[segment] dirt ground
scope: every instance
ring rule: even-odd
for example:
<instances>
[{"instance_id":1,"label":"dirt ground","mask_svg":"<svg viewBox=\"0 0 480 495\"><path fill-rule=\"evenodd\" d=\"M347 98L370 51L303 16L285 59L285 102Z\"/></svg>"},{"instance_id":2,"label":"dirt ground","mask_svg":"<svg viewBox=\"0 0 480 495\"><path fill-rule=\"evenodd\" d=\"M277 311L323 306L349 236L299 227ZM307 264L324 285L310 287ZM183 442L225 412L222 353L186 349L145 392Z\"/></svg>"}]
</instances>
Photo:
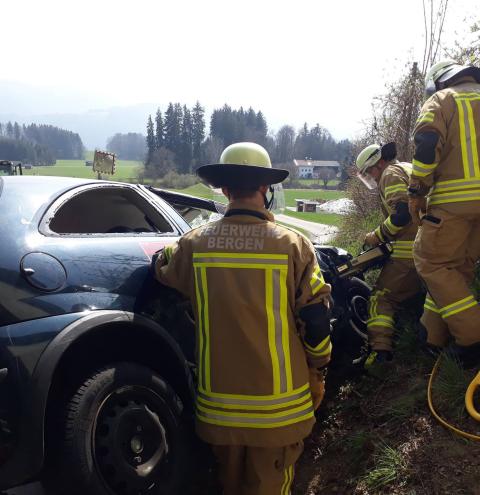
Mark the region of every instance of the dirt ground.
<instances>
[{"instance_id":1,"label":"dirt ground","mask_svg":"<svg viewBox=\"0 0 480 495\"><path fill-rule=\"evenodd\" d=\"M406 495L480 495L480 443L464 440L452 434L437 423L428 410L426 399L427 378L432 360L417 361L397 363L375 377L370 376L359 378L340 387L337 393L329 398L323 406L313 433L306 443L304 455L298 465L293 495L323 495L340 494L371 495L375 494ZM473 433L480 434L480 425L462 413L462 418L455 417L459 426Z\"/></svg>"}]
</instances>

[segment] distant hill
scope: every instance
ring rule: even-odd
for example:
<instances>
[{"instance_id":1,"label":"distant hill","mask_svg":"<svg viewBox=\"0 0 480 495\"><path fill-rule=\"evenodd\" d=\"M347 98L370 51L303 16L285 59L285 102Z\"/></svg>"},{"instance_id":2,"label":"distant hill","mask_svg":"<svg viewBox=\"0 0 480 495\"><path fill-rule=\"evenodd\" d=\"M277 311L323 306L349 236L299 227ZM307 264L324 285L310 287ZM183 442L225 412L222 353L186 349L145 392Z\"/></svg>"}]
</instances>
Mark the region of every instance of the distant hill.
<instances>
[{"instance_id":1,"label":"distant hill","mask_svg":"<svg viewBox=\"0 0 480 495\"><path fill-rule=\"evenodd\" d=\"M101 108L105 103L105 99L84 94L46 89L7 81L0 81L0 122L14 121L27 124L33 123L42 124L48 124L71 130L80 135L85 146L90 149L98 148L105 149L107 139L117 133L140 132L145 134L146 122L149 113L154 114L159 104L142 104L131 106L114 106Z\"/></svg>"}]
</instances>

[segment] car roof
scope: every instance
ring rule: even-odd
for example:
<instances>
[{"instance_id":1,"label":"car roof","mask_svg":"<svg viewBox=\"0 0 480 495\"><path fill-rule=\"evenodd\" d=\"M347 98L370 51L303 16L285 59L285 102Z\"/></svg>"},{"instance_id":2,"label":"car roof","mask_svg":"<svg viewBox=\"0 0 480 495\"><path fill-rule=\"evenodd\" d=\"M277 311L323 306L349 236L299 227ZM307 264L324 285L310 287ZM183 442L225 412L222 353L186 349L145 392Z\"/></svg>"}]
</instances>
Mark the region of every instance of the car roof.
<instances>
[{"instance_id":1,"label":"car roof","mask_svg":"<svg viewBox=\"0 0 480 495\"><path fill-rule=\"evenodd\" d=\"M110 184L114 185L134 187L134 184L125 183L113 181L92 179L86 179L69 177L47 176L36 176L24 175L22 176L0 176L0 199L2 187L15 190L16 194L23 195L34 192L37 196L41 196L48 198L53 194L73 188L89 184Z\"/></svg>"},{"instance_id":2,"label":"car roof","mask_svg":"<svg viewBox=\"0 0 480 495\"><path fill-rule=\"evenodd\" d=\"M84 179L68 177L46 176L35 176L26 175L22 176L3 176L1 177L6 186L27 190L30 187L44 187L48 188L50 192L65 188L78 186L91 183L95 181L95 179Z\"/></svg>"}]
</instances>

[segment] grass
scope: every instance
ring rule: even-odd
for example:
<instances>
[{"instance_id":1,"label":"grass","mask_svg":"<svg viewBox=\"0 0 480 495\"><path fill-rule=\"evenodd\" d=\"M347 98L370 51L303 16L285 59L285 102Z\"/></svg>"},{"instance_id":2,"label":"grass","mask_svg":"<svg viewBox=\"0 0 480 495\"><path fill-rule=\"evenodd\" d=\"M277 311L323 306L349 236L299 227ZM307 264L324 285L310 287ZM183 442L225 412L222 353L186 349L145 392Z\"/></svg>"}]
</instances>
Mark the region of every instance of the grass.
<instances>
[{"instance_id":1,"label":"grass","mask_svg":"<svg viewBox=\"0 0 480 495\"><path fill-rule=\"evenodd\" d=\"M286 206L296 206L295 199L302 199L313 200L317 199L328 200L333 200L337 199L344 198L346 195L344 191L331 190L323 190L301 189L284 189L285 198Z\"/></svg>"},{"instance_id":2,"label":"grass","mask_svg":"<svg viewBox=\"0 0 480 495\"><path fill-rule=\"evenodd\" d=\"M462 367L459 361L444 353L439 370L433 385L434 401L436 400L439 409L456 421L460 421L465 415L465 393L470 383L469 375Z\"/></svg>"},{"instance_id":3,"label":"grass","mask_svg":"<svg viewBox=\"0 0 480 495\"><path fill-rule=\"evenodd\" d=\"M285 227L289 229L297 232L302 234L303 235L308 239L312 240L312 234L306 230L298 227L299 226L293 226L293 225L277 221L276 222L276 223Z\"/></svg>"},{"instance_id":4,"label":"grass","mask_svg":"<svg viewBox=\"0 0 480 495\"><path fill-rule=\"evenodd\" d=\"M284 189L285 200L286 206L294 207L296 204L295 199L316 199L331 200L344 198L346 194L342 191L301 189ZM214 192L203 184L198 184L179 191L184 193L206 198L213 198Z\"/></svg>"},{"instance_id":5,"label":"grass","mask_svg":"<svg viewBox=\"0 0 480 495\"><path fill-rule=\"evenodd\" d=\"M406 470L408 465L402 453L398 450L386 444L380 446L380 449L374 455L374 463L375 467L363 476L362 480L368 488L376 490L390 484L400 478Z\"/></svg>"},{"instance_id":6,"label":"grass","mask_svg":"<svg viewBox=\"0 0 480 495\"><path fill-rule=\"evenodd\" d=\"M306 185L319 184L322 188L323 186L323 182L322 180L314 179L302 179L298 178L300 179L294 179L295 181L301 183L302 185ZM329 180L328 183L327 187L330 187L334 185L337 185L341 182L337 179L333 180Z\"/></svg>"},{"instance_id":7,"label":"grass","mask_svg":"<svg viewBox=\"0 0 480 495\"><path fill-rule=\"evenodd\" d=\"M284 214L291 217L312 222L323 224L336 226L340 226L342 221L342 215L331 213L320 213L298 212L289 210L285 210Z\"/></svg>"},{"instance_id":8,"label":"grass","mask_svg":"<svg viewBox=\"0 0 480 495\"><path fill-rule=\"evenodd\" d=\"M184 193L203 198L212 199L214 198L214 194L213 190L203 184L199 183L184 189L178 190L178 192Z\"/></svg>"},{"instance_id":9,"label":"grass","mask_svg":"<svg viewBox=\"0 0 480 495\"><path fill-rule=\"evenodd\" d=\"M92 167L85 165L85 160L57 160L56 164L52 166L34 167L29 170L24 170L24 175L35 175L58 176L84 178L89 178L93 179L97 177L97 174L93 172ZM138 169L142 164L140 162L121 160L117 160L115 173L112 177L113 180L122 181L130 181L136 178Z\"/></svg>"}]
</instances>

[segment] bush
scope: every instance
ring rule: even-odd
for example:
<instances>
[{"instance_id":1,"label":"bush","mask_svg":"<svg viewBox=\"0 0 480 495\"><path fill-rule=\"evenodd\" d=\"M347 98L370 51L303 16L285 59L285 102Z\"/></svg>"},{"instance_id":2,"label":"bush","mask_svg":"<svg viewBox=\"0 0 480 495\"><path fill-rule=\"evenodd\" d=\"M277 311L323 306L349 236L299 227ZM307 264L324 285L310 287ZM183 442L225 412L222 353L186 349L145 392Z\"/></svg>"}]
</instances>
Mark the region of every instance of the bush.
<instances>
[{"instance_id":1,"label":"bush","mask_svg":"<svg viewBox=\"0 0 480 495\"><path fill-rule=\"evenodd\" d=\"M306 187L301 183L301 181L300 180L291 178L287 178L282 184L283 188L288 189L301 189Z\"/></svg>"},{"instance_id":2,"label":"bush","mask_svg":"<svg viewBox=\"0 0 480 495\"><path fill-rule=\"evenodd\" d=\"M190 174L179 174L174 171L170 171L164 175L164 177L159 180L159 185L166 188L179 189L184 189L194 185L199 182L198 178L194 175Z\"/></svg>"},{"instance_id":3,"label":"bush","mask_svg":"<svg viewBox=\"0 0 480 495\"><path fill-rule=\"evenodd\" d=\"M353 211L345 216L339 231L334 241L335 244L346 249L353 254L361 251L365 234L375 229L383 220L383 215L381 210L377 191L369 191L356 177L351 177L347 186L347 195L354 202L354 207Z\"/></svg>"}]
</instances>

